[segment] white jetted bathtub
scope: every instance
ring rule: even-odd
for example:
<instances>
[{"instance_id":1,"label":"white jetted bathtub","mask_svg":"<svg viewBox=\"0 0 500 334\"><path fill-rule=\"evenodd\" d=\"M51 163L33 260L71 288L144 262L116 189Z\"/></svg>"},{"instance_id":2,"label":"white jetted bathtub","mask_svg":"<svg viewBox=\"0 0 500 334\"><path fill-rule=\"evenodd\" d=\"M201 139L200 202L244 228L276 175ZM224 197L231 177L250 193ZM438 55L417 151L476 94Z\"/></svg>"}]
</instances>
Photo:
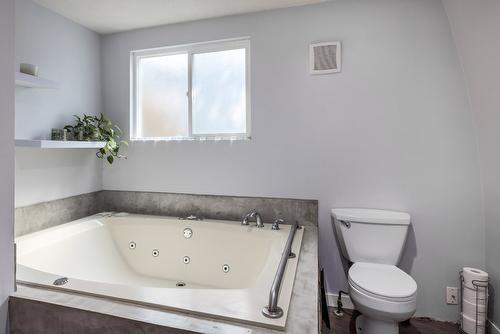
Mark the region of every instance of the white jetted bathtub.
<instances>
[{"instance_id":1,"label":"white jetted bathtub","mask_svg":"<svg viewBox=\"0 0 500 334\"><path fill-rule=\"evenodd\" d=\"M21 283L114 298L157 307L206 315L284 330L291 298L303 233L300 229L296 231L291 250L298 256L288 260L277 303L283 310L284 316L275 320L262 315L262 308L268 304L270 289L274 279L291 229L290 225L281 225L279 230L271 230L271 224L265 224L265 228L258 228L253 224L243 227L240 222L211 220L197 221L181 220L177 218L122 214L108 215L100 214L17 238L17 280Z\"/></svg>"}]
</instances>

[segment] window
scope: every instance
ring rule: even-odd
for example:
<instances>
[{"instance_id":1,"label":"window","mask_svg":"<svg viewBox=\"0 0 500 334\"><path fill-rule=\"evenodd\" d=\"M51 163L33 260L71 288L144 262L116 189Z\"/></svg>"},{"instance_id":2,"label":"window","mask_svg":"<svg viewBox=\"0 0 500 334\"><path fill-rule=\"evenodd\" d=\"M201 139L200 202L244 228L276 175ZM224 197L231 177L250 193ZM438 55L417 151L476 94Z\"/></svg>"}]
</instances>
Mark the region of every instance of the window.
<instances>
[{"instance_id":1,"label":"window","mask_svg":"<svg viewBox=\"0 0 500 334\"><path fill-rule=\"evenodd\" d=\"M250 137L250 112L249 51L250 43L249 39L239 39L136 51L131 52L132 73L131 84L132 88L131 117L131 140L208 139L245 139Z\"/></svg>"}]
</instances>

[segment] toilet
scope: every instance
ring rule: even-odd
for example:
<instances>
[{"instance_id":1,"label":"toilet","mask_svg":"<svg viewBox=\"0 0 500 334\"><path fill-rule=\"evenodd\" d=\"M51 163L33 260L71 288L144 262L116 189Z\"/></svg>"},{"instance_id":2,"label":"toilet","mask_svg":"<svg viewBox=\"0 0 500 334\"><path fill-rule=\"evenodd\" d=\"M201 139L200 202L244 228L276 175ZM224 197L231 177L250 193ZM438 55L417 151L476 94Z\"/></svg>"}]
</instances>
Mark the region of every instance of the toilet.
<instances>
[{"instance_id":1,"label":"toilet","mask_svg":"<svg viewBox=\"0 0 500 334\"><path fill-rule=\"evenodd\" d=\"M356 308L362 315L356 319L357 334L395 334L399 333L398 323L410 319L416 310L416 301L417 285L413 278L396 266L400 260L410 223L410 215L406 213L372 209L346 208L338 208L331 211L333 221L342 254L351 264L348 273L349 295Z\"/></svg>"}]
</instances>

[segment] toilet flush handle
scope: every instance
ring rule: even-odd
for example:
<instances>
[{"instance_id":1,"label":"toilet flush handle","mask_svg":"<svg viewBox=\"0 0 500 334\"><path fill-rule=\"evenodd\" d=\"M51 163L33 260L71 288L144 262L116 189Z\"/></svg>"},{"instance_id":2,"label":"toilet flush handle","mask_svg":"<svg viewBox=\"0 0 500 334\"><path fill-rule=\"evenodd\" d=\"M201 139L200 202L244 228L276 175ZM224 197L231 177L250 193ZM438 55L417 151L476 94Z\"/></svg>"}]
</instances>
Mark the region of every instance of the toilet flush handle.
<instances>
[{"instance_id":1,"label":"toilet flush handle","mask_svg":"<svg viewBox=\"0 0 500 334\"><path fill-rule=\"evenodd\" d=\"M352 228L351 227L351 222L346 220L340 220L338 221L348 229Z\"/></svg>"}]
</instances>

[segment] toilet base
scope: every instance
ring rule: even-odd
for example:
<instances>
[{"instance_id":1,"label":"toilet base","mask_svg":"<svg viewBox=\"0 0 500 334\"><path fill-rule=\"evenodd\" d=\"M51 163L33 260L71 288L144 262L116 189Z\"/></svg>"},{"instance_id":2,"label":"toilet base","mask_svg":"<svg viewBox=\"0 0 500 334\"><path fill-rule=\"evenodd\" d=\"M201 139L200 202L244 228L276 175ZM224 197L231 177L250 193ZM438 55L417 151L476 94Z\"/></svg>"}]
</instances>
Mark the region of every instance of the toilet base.
<instances>
[{"instance_id":1,"label":"toilet base","mask_svg":"<svg viewBox=\"0 0 500 334\"><path fill-rule=\"evenodd\" d=\"M357 334L399 334L399 324L396 322L391 322L383 321L367 317L363 315L361 315L356 318L356 330Z\"/></svg>"}]
</instances>

